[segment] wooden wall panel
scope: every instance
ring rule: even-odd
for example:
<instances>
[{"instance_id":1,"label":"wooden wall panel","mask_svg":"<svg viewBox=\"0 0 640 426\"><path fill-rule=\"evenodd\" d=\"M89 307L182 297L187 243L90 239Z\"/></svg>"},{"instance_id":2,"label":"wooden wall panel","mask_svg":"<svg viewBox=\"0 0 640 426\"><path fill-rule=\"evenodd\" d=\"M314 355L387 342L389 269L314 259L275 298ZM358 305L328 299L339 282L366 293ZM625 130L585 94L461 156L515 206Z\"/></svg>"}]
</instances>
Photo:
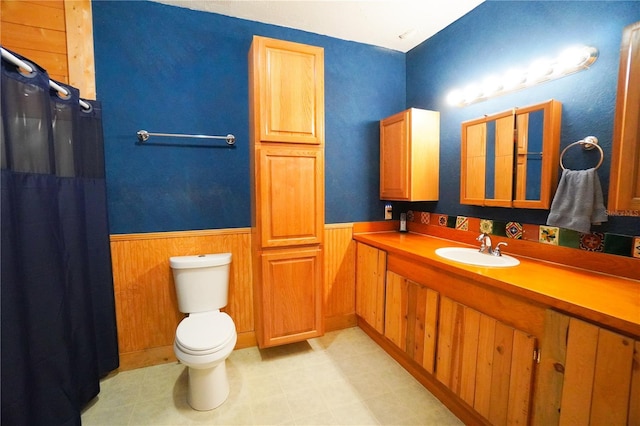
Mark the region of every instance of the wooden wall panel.
<instances>
[{"instance_id":1,"label":"wooden wall panel","mask_svg":"<svg viewBox=\"0 0 640 426\"><path fill-rule=\"evenodd\" d=\"M329 331L348 327L356 325L355 306L355 276L356 242L352 239L353 229L353 224L325 225L324 238L324 297L325 329Z\"/></svg>"},{"instance_id":2,"label":"wooden wall panel","mask_svg":"<svg viewBox=\"0 0 640 426\"><path fill-rule=\"evenodd\" d=\"M89 99L96 99L91 0L58 0L42 1L2 0L0 14L1 25L0 42L6 48L20 54L41 66L47 71L51 79L72 85L80 90L80 96Z\"/></svg>"},{"instance_id":3,"label":"wooden wall panel","mask_svg":"<svg viewBox=\"0 0 640 426\"><path fill-rule=\"evenodd\" d=\"M68 83L72 86L79 88L81 97L89 99L96 99L95 68L93 45L93 34L91 0L68 0L64 2L65 10L68 73Z\"/></svg>"},{"instance_id":4,"label":"wooden wall panel","mask_svg":"<svg viewBox=\"0 0 640 426\"><path fill-rule=\"evenodd\" d=\"M225 310L233 319L239 336L238 347L255 345L251 272L250 229L233 229L235 230L174 232L151 234L116 235L111 236L111 245L119 345L122 369L135 368L143 365L129 364L127 354L136 359L141 358L137 352L144 352L156 348L172 346L177 325L184 315L178 311L172 274L168 257L208 253L231 252L233 256L230 277L229 302ZM151 365L164 360L150 360Z\"/></svg>"},{"instance_id":5,"label":"wooden wall panel","mask_svg":"<svg viewBox=\"0 0 640 426\"><path fill-rule=\"evenodd\" d=\"M237 348L256 345L254 323L250 228L221 230L193 231L116 235L111 235L111 244L117 319L122 370L163 363L174 359L172 346L176 327L184 315L178 311L173 280L169 262L170 256L223 252L230 251L233 255L231 267L229 303L225 309L233 319L239 334ZM356 243L352 239L353 224L341 224L325 226L325 271L324 290L325 316L328 330L345 328L355 326L355 269Z\"/></svg>"}]
</instances>

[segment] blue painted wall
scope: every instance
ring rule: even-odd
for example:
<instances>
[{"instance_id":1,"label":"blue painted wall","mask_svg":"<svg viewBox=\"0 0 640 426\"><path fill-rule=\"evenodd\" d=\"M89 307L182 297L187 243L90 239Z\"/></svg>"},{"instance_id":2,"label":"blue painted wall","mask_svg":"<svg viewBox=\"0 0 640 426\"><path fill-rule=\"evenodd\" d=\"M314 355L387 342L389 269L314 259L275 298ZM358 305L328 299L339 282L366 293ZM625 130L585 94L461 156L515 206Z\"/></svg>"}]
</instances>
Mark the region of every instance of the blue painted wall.
<instances>
[{"instance_id":1,"label":"blue painted wall","mask_svg":"<svg viewBox=\"0 0 640 426\"><path fill-rule=\"evenodd\" d=\"M464 206L459 204L461 122L514 107L535 104L552 98L563 102L561 148L588 135L597 136L605 153L605 160L598 173L607 199L620 44L623 27L640 20L640 1L487 1L411 51L407 53L407 106L437 110L441 112L441 141L440 200L436 203L414 203L399 205L399 209L410 209L501 220L514 220L526 223L545 224L548 211ZM539 57L554 56L571 44L586 44L599 48L599 58L590 69L560 79L462 108L446 105L446 95L451 90L482 79L491 74L501 74L512 67L525 67ZM608 224L592 229L640 236L640 218L610 216ZM596 150L586 153L577 148L567 152L565 165L575 169L591 167L598 163Z\"/></svg>"},{"instance_id":2,"label":"blue painted wall","mask_svg":"<svg viewBox=\"0 0 640 426\"><path fill-rule=\"evenodd\" d=\"M459 205L460 122L483 115L554 98L563 102L562 147L591 133L599 138L607 156L599 172L606 193L610 163L612 134L621 28L640 19L640 2L568 2L488 1L406 54L290 29L147 2L135 1L93 1L93 10L97 92L104 110L108 198L112 233L155 232L176 230L250 227L247 65L247 54L253 34L322 46L325 50L326 155L326 223L382 220L384 203L378 199L379 135L378 120L411 106L441 111L441 168L440 201L436 203L395 203L394 216L407 209L543 224L546 220L547 211L473 207ZM537 56L553 55L574 42L597 46L601 55L591 69L542 85L463 108L450 107L444 102L448 90L514 65L524 66ZM136 145L137 130L174 133L235 134L238 140L235 150ZM639 236L640 218L612 217L600 230ZM155 139L159 142L186 142Z\"/></svg>"},{"instance_id":3,"label":"blue painted wall","mask_svg":"<svg viewBox=\"0 0 640 426\"><path fill-rule=\"evenodd\" d=\"M326 205L326 223L382 220L384 203L378 199L379 135L378 120L405 108L405 54L393 51L290 29L149 2L135 1L93 1L93 15L97 93L103 104L108 196L111 234L244 227L250 226L249 152L248 145L248 75L247 54L254 34L320 46L325 49ZM152 132L221 135L232 133L237 137L236 149L138 145L136 133L140 128ZM189 144L191 139L149 139L166 144Z\"/></svg>"}]
</instances>

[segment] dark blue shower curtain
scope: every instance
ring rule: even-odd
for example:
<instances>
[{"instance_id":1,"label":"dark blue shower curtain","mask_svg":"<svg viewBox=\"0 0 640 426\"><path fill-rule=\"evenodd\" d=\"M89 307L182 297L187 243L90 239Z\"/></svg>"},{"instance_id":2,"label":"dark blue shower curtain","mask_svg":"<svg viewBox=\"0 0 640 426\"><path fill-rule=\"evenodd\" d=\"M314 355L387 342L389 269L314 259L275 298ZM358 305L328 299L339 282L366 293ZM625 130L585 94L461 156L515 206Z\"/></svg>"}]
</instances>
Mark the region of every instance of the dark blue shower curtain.
<instances>
[{"instance_id":1,"label":"dark blue shower curtain","mask_svg":"<svg viewBox=\"0 0 640 426\"><path fill-rule=\"evenodd\" d=\"M78 90L61 84L70 94L65 100L50 88L47 72L33 64L34 72L29 76L2 59L0 148L1 166L1 247L1 404L1 423L9 425L80 425L80 410L99 393L99 378L118 367L118 350L106 204L101 108L99 102L89 101L91 108L88 112L80 107Z\"/></svg>"}]
</instances>

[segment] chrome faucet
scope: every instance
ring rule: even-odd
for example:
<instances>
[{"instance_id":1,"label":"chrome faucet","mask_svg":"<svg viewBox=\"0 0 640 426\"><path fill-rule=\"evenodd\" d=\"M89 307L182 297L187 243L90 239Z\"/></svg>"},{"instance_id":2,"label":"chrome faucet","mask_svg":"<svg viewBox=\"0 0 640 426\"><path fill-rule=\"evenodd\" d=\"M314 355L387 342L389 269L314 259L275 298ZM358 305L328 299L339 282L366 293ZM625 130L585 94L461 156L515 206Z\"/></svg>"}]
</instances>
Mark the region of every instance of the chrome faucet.
<instances>
[{"instance_id":1,"label":"chrome faucet","mask_svg":"<svg viewBox=\"0 0 640 426\"><path fill-rule=\"evenodd\" d=\"M492 246L492 242L490 236L486 233L482 233L475 239L481 243L481 245L478 252L489 254L495 256L502 256L501 250L500 246L507 246L507 242L501 242L496 245L495 250Z\"/></svg>"},{"instance_id":2,"label":"chrome faucet","mask_svg":"<svg viewBox=\"0 0 640 426\"><path fill-rule=\"evenodd\" d=\"M490 236L486 233L482 233L475 239L480 242L481 242L481 245L478 251L482 253L493 254L492 242Z\"/></svg>"}]
</instances>

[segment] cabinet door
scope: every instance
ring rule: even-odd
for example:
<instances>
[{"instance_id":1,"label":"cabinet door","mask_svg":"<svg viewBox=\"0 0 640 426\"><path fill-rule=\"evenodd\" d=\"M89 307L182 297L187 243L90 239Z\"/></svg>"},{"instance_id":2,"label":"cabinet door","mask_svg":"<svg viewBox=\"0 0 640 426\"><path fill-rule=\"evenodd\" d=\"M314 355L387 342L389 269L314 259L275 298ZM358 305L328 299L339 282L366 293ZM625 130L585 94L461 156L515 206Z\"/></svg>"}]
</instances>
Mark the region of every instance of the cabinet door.
<instances>
[{"instance_id":1,"label":"cabinet door","mask_svg":"<svg viewBox=\"0 0 640 426\"><path fill-rule=\"evenodd\" d=\"M392 199L405 200L409 198L409 143L408 138L410 121L406 111L381 121L380 126L380 199Z\"/></svg>"},{"instance_id":2,"label":"cabinet door","mask_svg":"<svg viewBox=\"0 0 640 426\"><path fill-rule=\"evenodd\" d=\"M258 179L256 183L257 208L256 215L256 224L260 230L261 244L262 248L315 244L321 244L324 230L324 182L323 177L324 163L322 149L270 148L261 148L258 151L259 163Z\"/></svg>"},{"instance_id":3,"label":"cabinet door","mask_svg":"<svg viewBox=\"0 0 640 426\"><path fill-rule=\"evenodd\" d=\"M529 419L536 338L509 326L443 296L440 304L436 374L436 378L494 425L517 424L527 424Z\"/></svg>"},{"instance_id":4,"label":"cabinet door","mask_svg":"<svg viewBox=\"0 0 640 426\"><path fill-rule=\"evenodd\" d=\"M357 243L356 266L356 314L381 334L384 332L384 311L386 256L386 252L361 243Z\"/></svg>"},{"instance_id":5,"label":"cabinet door","mask_svg":"<svg viewBox=\"0 0 640 426\"><path fill-rule=\"evenodd\" d=\"M438 200L439 194L439 112L412 108L387 118L380 121L380 198L391 200L422 201L431 201Z\"/></svg>"},{"instance_id":6,"label":"cabinet door","mask_svg":"<svg viewBox=\"0 0 640 426\"><path fill-rule=\"evenodd\" d=\"M405 278L388 270L386 280L385 317L384 335L388 338L428 372L433 374L435 358L437 320L439 293L435 291Z\"/></svg>"},{"instance_id":7,"label":"cabinet door","mask_svg":"<svg viewBox=\"0 0 640 426\"><path fill-rule=\"evenodd\" d=\"M255 36L250 53L250 99L255 100L251 107L255 125L254 132L260 142L279 142L323 145L324 137L324 50L319 47Z\"/></svg>"},{"instance_id":8,"label":"cabinet door","mask_svg":"<svg viewBox=\"0 0 640 426\"><path fill-rule=\"evenodd\" d=\"M597 425L605 424L612 425L640 424L640 374L638 366L640 354L640 342L592 324L549 310L545 318L545 332L540 360L540 371L536 387L536 398L534 418L534 425L566 425L570 424Z\"/></svg>"},{"instance_id":9,"label":"cabinet door","mask_svg":"<svg viewBox=\"0 0 640 426\"><path fill-rule=\"evenodd\" d=\"M319 336L324 333L322 306L322 266L321 251L318 247L300 250L275 250L261 253L261 264L262 286L257 289L260 294L261 324L257 334L260 347L267 347L300 341Z\"/></svg>"},{"instance_id":10,"label":"cabinet door","mask_svg":"<svg viewBox=\"0 0 640 426\"><path fill-rule=\"evenodd\" d=\"M543 103L502 112L463 122L461 130L461 158L460 203L474 205L539 209L548 209L557 184L561 118L561 103L553 99Z\"/></svg>"},{"instance_id":11,"label":"cabinet door","mask_svg":"<svg viewBox=\"0 0 640 426\"><path fill-rule=\"evenodd\" d=\"M640 46L640 21L624 28L621 43L615 118L612 145L612 152L608 206L609 210L627 211L627 215L640 210Z\"/></svg>"}]
</instances>

